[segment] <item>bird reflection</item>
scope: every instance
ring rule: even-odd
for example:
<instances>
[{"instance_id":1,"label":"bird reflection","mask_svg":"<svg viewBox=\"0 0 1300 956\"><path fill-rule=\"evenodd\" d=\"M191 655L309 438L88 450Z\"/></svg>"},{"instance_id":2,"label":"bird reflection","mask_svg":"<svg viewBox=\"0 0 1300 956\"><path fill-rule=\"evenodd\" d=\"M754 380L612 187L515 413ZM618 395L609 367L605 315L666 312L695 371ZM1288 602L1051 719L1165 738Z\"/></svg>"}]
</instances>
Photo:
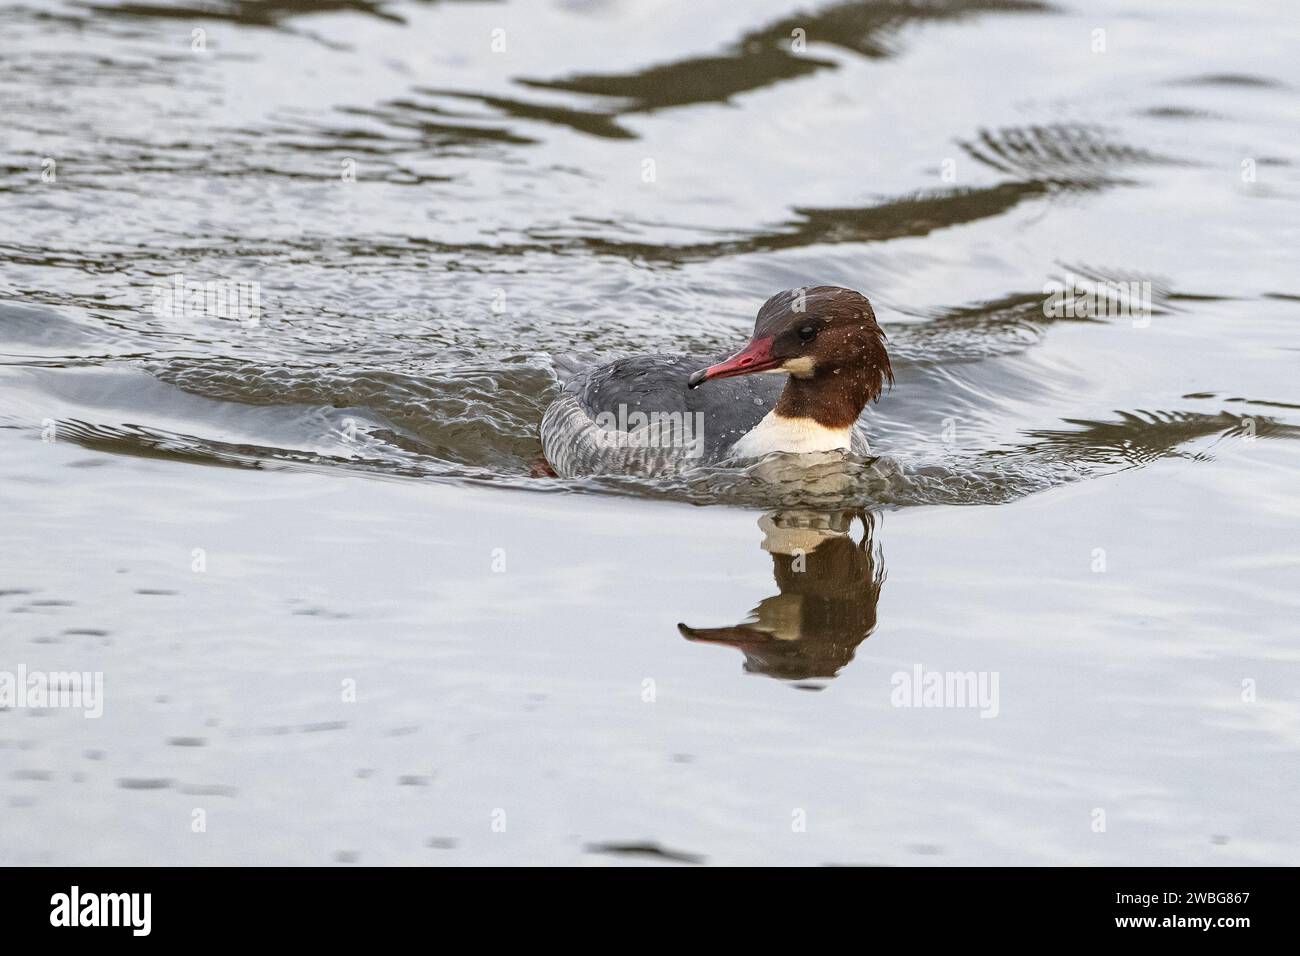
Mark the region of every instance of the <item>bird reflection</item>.
<instances>
[{"instance_id":1,"label":"bird reflection","mask_svg":"<svg viewBox=\"0 0 1300 956\"><path fill-rule=\"evenodd\" d=\"M820 513L803 510L767 513L758 522L764 533L762 548L770 553L779 593L762 600L741 623L725 627L699 628L678 624L679 631L688 640L733 646L745 654L745 670L784 680L834 677L852 659L856 649L877 627L876 607L885 576L883 556L874 541L875 515L865 512ZM855 518L861 525L861 537L854 539Z\"/></svg>"}]
</instances>

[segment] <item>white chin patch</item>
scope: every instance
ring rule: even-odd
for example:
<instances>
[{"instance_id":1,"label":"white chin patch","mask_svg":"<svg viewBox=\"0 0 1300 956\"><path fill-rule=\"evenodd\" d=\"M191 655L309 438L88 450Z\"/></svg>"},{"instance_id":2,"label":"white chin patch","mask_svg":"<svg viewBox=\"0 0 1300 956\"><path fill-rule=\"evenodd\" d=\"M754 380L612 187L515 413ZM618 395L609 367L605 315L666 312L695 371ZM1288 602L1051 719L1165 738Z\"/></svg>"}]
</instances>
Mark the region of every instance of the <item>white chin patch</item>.
<instances>
[{"instance_id":1,"label":"white chin patch","mask_svg":"<svg viewBox=\"0 0 1300 956\"><path fill-rule=\"evenodd\" d=\"M815 364L812 358L808 356L802 356L785 361L780 367L780 370L796 377L808 377L812 375L815 368Z\"/></svg>"}]
</instances>

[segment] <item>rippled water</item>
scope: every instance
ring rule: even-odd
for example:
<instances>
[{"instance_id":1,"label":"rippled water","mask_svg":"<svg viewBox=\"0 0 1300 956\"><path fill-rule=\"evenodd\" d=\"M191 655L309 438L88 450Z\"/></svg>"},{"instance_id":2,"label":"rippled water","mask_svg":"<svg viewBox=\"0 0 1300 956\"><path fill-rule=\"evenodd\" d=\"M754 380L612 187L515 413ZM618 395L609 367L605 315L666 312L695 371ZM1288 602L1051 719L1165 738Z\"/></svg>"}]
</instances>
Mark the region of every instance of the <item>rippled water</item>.
<instances>
[{"instance_id":1,"label":"rippled water","mask_svg":"<svg viewBox=\"0 0 1300 956\"><path fill-rule=\"evenodd\" d=\"M0 478L10 545L0 567L1 663L100 669L119 687L102 724L0 711L0 764L10 805L50 828L82 815L138 813L96 852L57 839L8 841L22 859L346 861L619 860L618 847L664 844L715 862L1293 862L1295 854L1297 512L1300 151L1300 24L1288 4L1069 4L1026 0L700 3L568 2L37 2L0 9ZM703 468L670 480L536 478L539 421L567 368L643 351L715 356L743 344L759 304L777 289L825 282L867 293L888 335L897 384L863 419L879 459ZM916 663L1002 673L1001 718L966 722L889 707L890 674ZM1052 317L1044 309L1053 283L1136 283L1150 294L1141 315ZM259 849L186 840L193 787L233 792L243 842L288 830ZM256 315L167 307L178 276L183 283L254 283ZM389 826L358 788L375 767L430 803ZM349 667L375 670L366 718L331 703ZM484 828L511 793L530 830L511 849ZM789 844L790 812L816 798L833 803L801 843ZM174 839L132 781L153 779L179 821ZM332 795L294 823L281 810L309 784ZM1128 824L1090 842L1087 812L1103 804ZM227 553L208 578L191 571L192 549ZM1258 682L1259 700L1238 705L1243 679ZM221 743L175 750L166 738ZM870 812L852 794L880 793Z\"/></svg>"}]
</instances>

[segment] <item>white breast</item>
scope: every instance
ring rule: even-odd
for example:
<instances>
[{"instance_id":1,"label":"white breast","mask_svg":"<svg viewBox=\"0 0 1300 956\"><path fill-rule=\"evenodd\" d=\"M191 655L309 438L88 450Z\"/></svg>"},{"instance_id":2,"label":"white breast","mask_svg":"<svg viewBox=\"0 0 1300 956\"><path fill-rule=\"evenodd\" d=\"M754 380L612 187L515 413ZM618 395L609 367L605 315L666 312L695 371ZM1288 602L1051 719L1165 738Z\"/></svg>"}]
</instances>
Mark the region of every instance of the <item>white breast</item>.
<instances>
[{"instance_id":1,"label":"white breast","mask_svg":"<svg viewBox=\"0 0 1300 956\"><path fill-rule=\"evenodd\" d=\"M794 453L824 452L851 448L852 426L841 429L828 428L809 418L788 418L778 415L773 409L757 425L739 439L731 449L731 455L740 458L759 458L775 452Z\"/></svg>"}]
</instances>

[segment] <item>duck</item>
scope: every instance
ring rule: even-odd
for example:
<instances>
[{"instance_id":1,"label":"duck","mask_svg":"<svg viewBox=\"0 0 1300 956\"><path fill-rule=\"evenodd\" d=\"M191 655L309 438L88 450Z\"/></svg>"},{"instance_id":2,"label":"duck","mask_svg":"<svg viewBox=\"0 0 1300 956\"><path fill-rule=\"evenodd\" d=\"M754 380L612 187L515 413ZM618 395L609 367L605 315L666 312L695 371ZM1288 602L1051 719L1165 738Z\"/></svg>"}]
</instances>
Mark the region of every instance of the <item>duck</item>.
<instances>
[{"instance_id":1,"label":"duck","mask_svg":"<svg viewBox=\"0 0 1300 956\"><path fill-rule=\"evenodd\" d=\"M689 466L760 459L775 453L802 455L838 451L866 456L871 448L859 418L894 380L884 333L865 294L843 287L824 285L783 290L768 298L758 311L749 342L733 355L705 364L687 355L661 354L630 356L573 373L543 415L540 431L544 459L551 472L561 478L616 474L652 476L677 473Z\"/></svg>"}]
</instances>

